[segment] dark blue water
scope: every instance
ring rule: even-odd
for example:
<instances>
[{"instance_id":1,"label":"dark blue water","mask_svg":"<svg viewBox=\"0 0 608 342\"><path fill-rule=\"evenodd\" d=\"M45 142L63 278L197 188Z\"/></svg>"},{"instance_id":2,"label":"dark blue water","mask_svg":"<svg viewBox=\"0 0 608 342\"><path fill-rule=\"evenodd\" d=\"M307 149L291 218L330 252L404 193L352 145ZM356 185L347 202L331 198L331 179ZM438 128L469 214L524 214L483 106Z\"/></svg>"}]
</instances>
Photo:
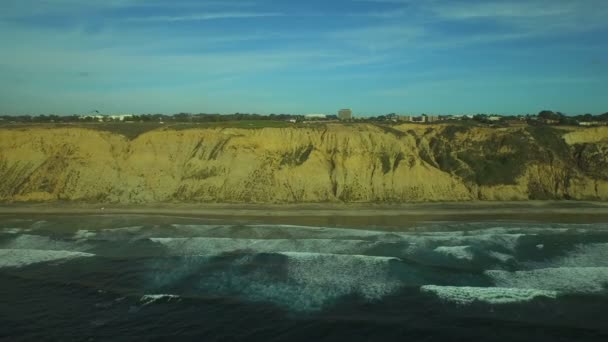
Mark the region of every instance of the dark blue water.
<instances>
[{"instance_id":1,"label":"dark blue water","mask_svg":"<svg viewBox=\"0 0 608 342\"><path fill-rule=\"evenodd\" d=\"M6 217L0 220L0 338L6 340L62 340L97 341L139 340L266 341L460 341L608 341L608 224L547 224L516 222L454 222L424 223L402 229L375 229L271 225L166 217L71 216L38 218Z\"/></svg>"}]
</instances>

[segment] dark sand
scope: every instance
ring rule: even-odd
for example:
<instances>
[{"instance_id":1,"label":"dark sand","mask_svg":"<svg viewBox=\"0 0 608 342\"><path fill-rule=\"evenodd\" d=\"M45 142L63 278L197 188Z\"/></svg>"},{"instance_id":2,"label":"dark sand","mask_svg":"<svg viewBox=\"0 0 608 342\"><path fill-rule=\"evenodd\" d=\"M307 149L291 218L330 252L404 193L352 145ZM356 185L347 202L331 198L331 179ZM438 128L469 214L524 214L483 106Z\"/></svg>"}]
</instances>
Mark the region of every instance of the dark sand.
<instances>
[{"instance_id":1,"label":"dark sand","mask_svg":"<svg viewBox=\"0 0 608 342\"><path fill-rule=\"evenodd\" d=\"M268 224L284 224L342 226L405 226L422 222L445 221L517 221L563 223L608 223L608 202L533 201L526 202L468 202L404 204L343 204L329 203L325 204L269 205L245 204L160 204L138 205L54 203L55 204L5 204L0 207L0 216L19 216L28 215L32 216L67 215L124 215L163 216L216 219L231 221L261 222Z\"/></svg>"}]
</instances>

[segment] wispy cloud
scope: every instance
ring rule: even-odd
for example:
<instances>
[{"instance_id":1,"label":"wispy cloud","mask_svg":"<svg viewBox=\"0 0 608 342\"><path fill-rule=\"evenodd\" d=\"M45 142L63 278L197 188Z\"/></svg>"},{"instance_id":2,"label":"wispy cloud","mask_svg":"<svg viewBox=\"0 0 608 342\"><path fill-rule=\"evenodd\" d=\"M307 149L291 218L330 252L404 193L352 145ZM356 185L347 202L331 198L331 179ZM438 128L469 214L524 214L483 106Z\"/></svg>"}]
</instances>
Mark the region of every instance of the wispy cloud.
<instances>
[{"instance_id":1,"label":"wispy cloud","mask_svg":"<svg viewBox=\"0 0 608 342\"><path fill-rule=\"evenodd\" d=\"M488 18L503 18L505 17L518 18L558 16L571 13L575 10L577 6L574 2L562 2L558 1L546 2L541 2L533 0L525 2L511 1L493 2L493 1L474 3L460 3L448 2L433 6L433 10L442 18L457 19Z\"/></svg>"},{"instance_id":2,"label":"wispy cloud","mask_svg":"<svg viewBox=\"0 0 608 342\"><path fill-rule=\"evenodd\" d=\"M168 9L172 11L179 10L187 10L187 11L207 9L241 9L250 8L255 6L254 0L250 1L207 0L203 1L189 0L174 0L170 2L163 0L109 0L99 1L77 0L2 0L0 3L0 18L20 17L24 17L36 15L74 15L80 13L85 13L90 14L102 11L122 9L132 9L151 8Z\"/></svg>"},{"instance_id":3,"label":"wispy cloud","mask_svg":"<svg viewBox=\"0 0 608 342\"><path fill-rule=\"evenodd\" d=\"M540 76L520 75L514 74L506 77L502 72L497 74L475 75L474 78L460 76L454 77L420 81L409 81L406 85L395 87L388 87L376 90L375 94L391 97L396 96L405 96L418 93L420 91L434 91L438 90L453 91L457 89L472 89L486 87L500 88L501 87L519 87L532 85L536 86L557 85L574 85L597 84L606 81L602 76L581 76L569 77L562 75L544 75ZM437 76L437 72L432 74Z\"/></svg>"},{"instance_id":4,"label":"wispy cloud","mask_svg":"<svg viewBox=\"0 0 608 342\"><path fill-rule=\"evenodd\" d=\"M169 16L159 16L139 17L129 18L128 21L137 22L168 22L191 21L222 20L220 19L238 19L255 18L276 17L285 16L281 13L265 12L211 12L209 13L191 14L187 15Z\"/></svg>"},{"instance_id":5,"label":"wispy cloud","mask_svg":"<svg viewBox=\"0 0 608 342\"><path fill-rule=\"evenodd\" d=\"M406 25L378 25L337 31L329 35L331 39L339 42L348 44L356 47L368 49L373 52L380 50L392 49L406 46L416 41L420 38L427 34L426 30L422 27Z\"/></svg>"}]
</instances>

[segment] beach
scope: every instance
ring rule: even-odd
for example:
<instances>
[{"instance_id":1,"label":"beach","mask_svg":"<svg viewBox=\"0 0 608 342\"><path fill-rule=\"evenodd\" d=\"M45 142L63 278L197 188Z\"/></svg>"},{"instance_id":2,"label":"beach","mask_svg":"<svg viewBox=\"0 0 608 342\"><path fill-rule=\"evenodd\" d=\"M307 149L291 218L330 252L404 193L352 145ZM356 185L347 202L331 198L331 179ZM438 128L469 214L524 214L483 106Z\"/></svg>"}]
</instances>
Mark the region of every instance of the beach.
<instances>
[{"instance_id":1,"label":"beach","mask_svg":"<svg viewBox=\"0 0 608 342\"><path fill-rule=\"evenodd\" d=\"M76 203L6 204L0 206L0 215L6 216L19 215L42 216L65 215L134 215L216 219L231 222L258 222L278 224L369 227L379 227L404 229L421 222L446 221L521 221L567 223L608 223L608 203L600 202L527 201L529 202L459 202L437 203L389 204L348 204L330 203L285 205L237 204L165 204L143 205L93 204Z\"/></svg>"}]
</instances>

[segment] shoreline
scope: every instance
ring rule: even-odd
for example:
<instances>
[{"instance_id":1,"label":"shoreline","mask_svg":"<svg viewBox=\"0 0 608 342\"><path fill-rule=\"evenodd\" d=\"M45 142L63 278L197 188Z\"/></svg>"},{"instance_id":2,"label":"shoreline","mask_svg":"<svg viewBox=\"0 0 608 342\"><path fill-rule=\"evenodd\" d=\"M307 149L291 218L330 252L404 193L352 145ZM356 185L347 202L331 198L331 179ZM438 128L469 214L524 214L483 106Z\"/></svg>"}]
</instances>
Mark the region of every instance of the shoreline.
<instances>
[{"instance_id":1,"label":"shoreline","mask_svg":"<svg viewBox=\"0 0 608 342\"><path fill-rule=\"evenodd\" d=\"M191 218L219 219L226 221L250 221L263 223L326 225L342 226L361 225L396 226L419 222L446 221L531 221L561 223L608 223L608 202L529 201L531 202L459 202L437 203L395 204L286 204L282 205L240 204L159 204L137 205L55 203L33 204L0 204L0 216L79 216L97 215L110 216L167 216Z\"/></svg>"},{"instance_id":2,"label":"shoreline","mask_svg":"<svg viewBox=\"0 0 608 342\"><path fill-rule=\"evenodd\" d=\"M154 215L183 214L221 216L228 214L245 214L249 216L292 216L296 214L304 214L316 216L331 216L336 214L350 216L367 216L371 214L378 214L395 216L429 214L441 215L500 214L516 213L520 214L545 213L578 214L608 214L608 202L537 201L515 202L500 202L479 201L475 202L437 202L394 204L360 203L313 203L291 204L251 204L205 203L200 204L184 203L164 203L133 205L107 204L72 203L66 202L27 204L16 203L10 204L0 204L0 214L149 214Z\"/></svg>"}]
</instances>

